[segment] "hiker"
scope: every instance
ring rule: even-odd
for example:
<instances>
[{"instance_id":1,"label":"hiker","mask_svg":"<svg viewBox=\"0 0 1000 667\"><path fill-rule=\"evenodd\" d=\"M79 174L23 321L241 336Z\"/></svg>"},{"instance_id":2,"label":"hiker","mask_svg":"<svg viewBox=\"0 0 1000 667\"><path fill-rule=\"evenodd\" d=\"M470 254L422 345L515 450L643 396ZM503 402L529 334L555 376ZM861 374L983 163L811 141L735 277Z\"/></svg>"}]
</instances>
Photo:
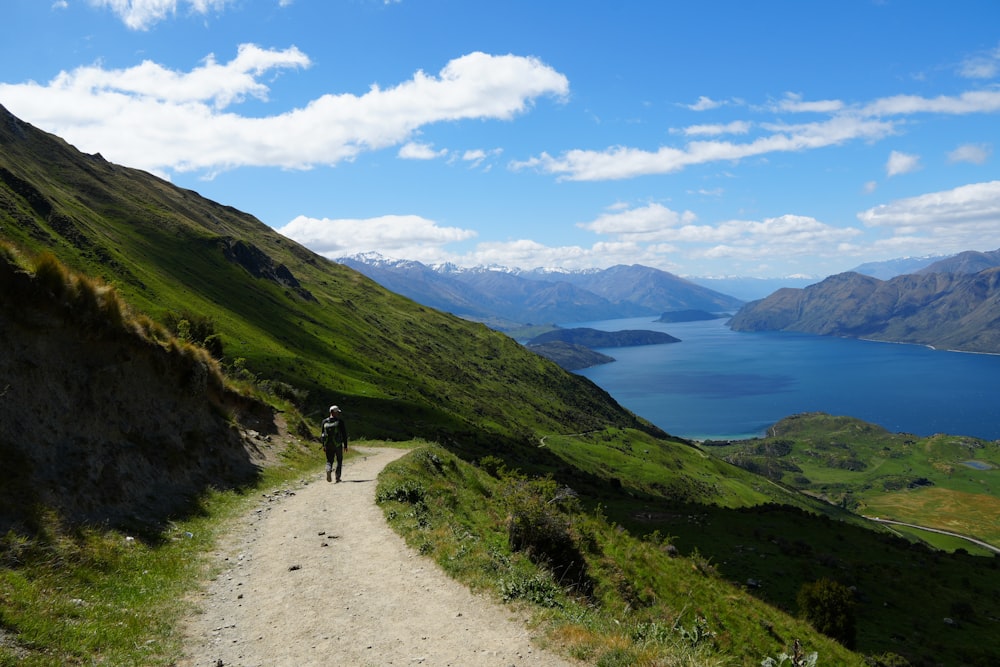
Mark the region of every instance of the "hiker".
<instances>
[{"instance_id":1,"label":"hiker","mask_svg":"<svg viewBox=\"0 0 1000 667\"><path fill-rule=\"evenodd\" d=\"M330 413L329 417L323 420L320 438L324 448L327 460L326 467L326 480L331 483L331 475L335 458L336 462L335 479L338 484L341 480L343 454L348 448L348 437L345 423L341 417L341 410L338 406L334 405L329 408Z\"/></svg>"}]
</instances>

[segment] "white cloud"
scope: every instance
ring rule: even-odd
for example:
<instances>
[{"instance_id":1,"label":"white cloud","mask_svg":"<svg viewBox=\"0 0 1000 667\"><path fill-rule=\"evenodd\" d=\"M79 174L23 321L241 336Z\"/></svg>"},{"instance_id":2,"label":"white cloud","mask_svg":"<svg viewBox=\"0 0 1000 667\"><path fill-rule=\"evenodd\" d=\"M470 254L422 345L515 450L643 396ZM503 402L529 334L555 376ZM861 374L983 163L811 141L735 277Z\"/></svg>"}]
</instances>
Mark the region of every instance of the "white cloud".
<instances>
[{"instance_id":1,"label":"white cloud","mask_svg":"<svg viewBox=\"0 0 1000 667\"><path fill-rule=\"evenodd\" d=\"M809 113L833 113L839 111L844 108L843 101L836 100L803 101L802 96L794 93L786 93L785 98L775 105L777 111L782 111L800 113L804 112Z\"/></svg>"},{"instance_id":2,"label":"white cloud","mask_svg":"<svg viewBox=\"0 0 1000 667\"><path fill-rule=\"evenodd\" d=\"M644 175L673 173L692 165L721 161L736 161L749 157L778 152L795 152L835 145L859 138L873 140L891 133L894 128L890 123L844 115L820 122L796 125L781 125L775 124L763 126L772 133L747 142L709 141L691 142L681 148L665 146L653 151L617 146L601 151L576 149L568 151L559 157L553 157L546 153L522 162L513 162L511 168L537 168L565 179L583 181L623 179Z\"/></svg>"},{"instance_id":3,"label":"white cloud","mask_svg":"<svg viewBox=\"0 0 1000 667\"><path fill-rule=\"evenodd\" d=\"M920 166L919 162L920 158L918 155L904 153L897 151L892 151L886 163L886 172L889 177L912 172L917 170Z\"/></svg>"},{"instance_id":4,"label":"white cloud","mask_svg":"<svg viewBox=\"0 0 1000 667\"><path fill-rule=\"evenodd\" d=\"M689 135L715 135L759 128L764 131L760 136L745 142L717 141L695 141L682 146L662 146L655 150L621 145L608 147L603 150L572 149L556 156L544 152L527 160L511 162L511 169L534 168L566 180L589 181L624 179L646 175L675 173L693 165L722 161L738 161L745 158L779 152L801 152L857 140L874 141L896 133L900 122L893 117L924 113L962 115L1000 112L1000 89L966 91L956 96L925 97L904 95L881 98L865 105L848 107L838 100L804 101L797 94L789 94L780 102L771 106L771 110L831 114L828 119L806 124L769 123L714 125L696 125L682 131ZM692 110L711 109L723 104L703 96L696 104L686 106ZM899 166L912 169L915 164Z\"/></svg>"},{"instance_id":5,"label":"white cloud","mask_svg":"<svg viewBox=\"0 0 1000 667\"><path fill-rule=\"evenodd\" d=\"M875 192L879 184L873 180L872 181L868 181L863 185L862 190L865 194L871 194Z\"/></svg>"},{"instance_id":6,"label":"white cloud","mask_svg":"<svg viewBox=\"0 0 1000 667\"><path fill-rule=\"evenodd\" d=\"M465 151L460 158L467 163L470 169L479 167L487 160L491 158L497 157L503 153L502 148L490 149L492 150L474 149Z\"/></svg>"},{"instance_id":7,"label":"white cloud","mask_svg":"<svg viewBox=\"0 0 1000 667\"><path fill-rule=\"evenodd\" d=\"M398 156L403 159L426 160L430 160L443 157L448 153L447 149L434 150L433 145L419 142L409 142L400 147L398 152Z\"/></svg>"},{"instance_id":8,"label":"white cloud","mask_svg":"<svg viewBox=\"0 0 1000 667\"><path fill-rule=\"evenodd\" d=\"M989 79L995 77L1000 69L1000 46L991 51L971 57L962 62L959 68L959 75L966 78L979 79Z\"/></svg>"},{"instance_id":9,"label":"white cloud","mask_svg":"<svg viewBox=\"0 0 1000 667\"><path fill-rule=\"evenodd\" d=\"M642 207L626 209L602 215L592 222L578 224L582 228L600 234L614 235L624 240L649 242L667 239L676 234L676 228L689 225L696 220L695 214L689 211L679 213L657 203L652 203Z\"/></svg>"},{"instance_id":10,"label":"white cloud","mask_svg":"<svg viewBox=\"0 0 1000 667\"><path fill-rule=\"evenodd\" d=\"M696 223L696 216L690 211L679 213L659 204L653 203L603 215L592 222L578 225L584 229L613 237L615 242L646 249L647 254L666 252L685 254L688 258L718 259L727 257L745 259L756 257L803 257L811 255L829 256L842 252L852 239L862 233L859 229L833 227L808 216L786 215L760 220L731 220L712 225Z\"/></svg>"},{"instance_id":11,"label":"white cloud","mask_svg":"<svg viewBox=\"0 0 1000 667\"><path fill-rule=\"evenodd\" d=\"M948 158L949 162L967 162L975 164L984 164L990 156L992 149L989 145L983 144L965 144L948 153Z\"/></svg>"},{"instance_id":12,"label":"white cloud","mask_svg":"<svg viewBox=\"0 0 1000 667\"><path fill-rule=\"evenodd\" d=\"M560 97L569 93L566 77L536 59L511 55L495 56L479 52L452 59L435 77L418 70L411 79L389 88L374 86L362 96L348 93L322 95L301 108L270 116L246 117L226 110L248 96L266 100L270 89L260 79L276 70L309 66L309 58L294 47L280 52L243 44L234 60L220 65L211 57L192 72L174 72L149 61L125 70L106 70L96 65L62 73L47 84L0 84L0 98L13 114L62 137L85 152L99 152L113 162L154 171L218 171L243 166L274 166L297 169L336 164L365 152L407 143L418 129L429 124L467 119L509 119L528 110L537 97L548 95Z\"/></svg>"},{"instance_id":13,"label":"white cloud","mask_svg":"<svg viewBox=\"0 0 1000 667\"><path fill-rule=\"evenodd\" d=\"M725 102L719 102L705 96L700 96L697 102L690 105L686 105L688 109L695 111L701 111L713 109L722 106Z\"/></svg>"},{"instance_id":14,"label":"white cloud","mask_svg":"<svg viewBox=\"0 0 1000 667\"><path fill-rule=\"evenodd\" d=\"M978 113L994 113L1000 110L1000 90L977 90L963 93L958 96L939 96L934 99L911 95L900 95L877 100L863 107L859 112L866 116L880 116L903 115L922 113L937 113L959 115Z\"/></svg>"},{"instance_id":15,"label":"white cloud","mask_svg":"<svg viewBox=\"0 0 1000 667\"><path fill-rule=\"evenodd\" d=\"M992 250L997 246L996 239L1000 237L1000 180L967 185L953 189L898 200L869 209L858 214L858 218L868 227L889 229L891 237L877 240L869 249L886 257L927 253L955 253L973 249Z\"/></svg>"},{"instance_id":16,"label":"white cloud","mask_svg":"<svg viewBox=\"0 0 1000 667\"><path fill-rule=\"evenodd\" d=\"M329 258L335 258L365 252L377 251L387 255L419 260L439 257L441 246L474 238L477 232L455 227L442 227L433 221L414 215L387 215L368 219L321 219L299 216L276 231Z\"/></svg>"},{"instance_id":17,"label":"white cloud","mask_svg":"<svg viewBox=\"0 0 1000 667\"><path fill-rule=\"evenodd\" d=\"M886 227L911 233L919 230L925 232L951 230L968 236L973 233L979 235L974 243L969 243L969 247L980 246L984 233L995 239L1000 235L1000 180L962 186L951 190L936 192L898 200L872 208L858 214L858 218L866 225L872 227Z\"/></svg>"},{"instance_id":18,"label":"white cloud","mask_svg":"<svg viewBox=\"0 0 1000 667\"><path fill-rule=\"evenodd\" d=\"M690 126L681 130L682 133L689 136L706 135L716 136L726 134L747 134L751 128L751 123L744 121L735 121L727 124L707 124Z\"/></svg>"},{"instance_id":19,"label":"white cloud","mask_svg":"<svg viewBox=\"0 0 1000 667\"><path fill-rule=\"evenodd\" d=\"M206 14L213 10L221 11L227 4L231 4L233 0L89 0L90 4L96 7L109 9L119 17L132 30L147 30L154 24L176 14L179 9L188 8L192 13Z\"/></svg>"}]
</instances>

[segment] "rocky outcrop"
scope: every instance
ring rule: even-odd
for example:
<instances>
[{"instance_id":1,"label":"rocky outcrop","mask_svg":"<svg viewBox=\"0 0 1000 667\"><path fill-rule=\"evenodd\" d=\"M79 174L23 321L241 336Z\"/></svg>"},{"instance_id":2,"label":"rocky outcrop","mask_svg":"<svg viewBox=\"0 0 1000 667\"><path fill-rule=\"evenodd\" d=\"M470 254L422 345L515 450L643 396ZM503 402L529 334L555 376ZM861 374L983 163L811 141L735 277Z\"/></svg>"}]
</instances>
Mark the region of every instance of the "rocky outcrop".
<instances>
[{"instance_id":1,"label":"rocky outcrop","mask_svg":"<svg viewBox=\"0 0 1000 667\"><path fill-rule=\"evenodd\" d=\"M269 255L254 245L245 241L227 237L219 241L222 252L227 260L242 267L254 277L271 281L293 291L305 300L315 301L315 297L305 288L300 283L288 268L283 264L276 263Z\"/></svg>"}]
</instances>

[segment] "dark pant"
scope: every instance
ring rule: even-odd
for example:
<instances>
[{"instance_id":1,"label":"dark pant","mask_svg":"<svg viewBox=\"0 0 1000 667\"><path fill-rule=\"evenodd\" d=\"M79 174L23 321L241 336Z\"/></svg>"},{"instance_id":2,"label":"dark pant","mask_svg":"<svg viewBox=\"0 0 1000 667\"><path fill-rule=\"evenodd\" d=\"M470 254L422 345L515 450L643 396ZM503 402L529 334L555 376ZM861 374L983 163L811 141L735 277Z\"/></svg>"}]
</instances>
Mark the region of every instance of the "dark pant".
<instances>
[{"instance_id":1,"label":"dark pant","mask_svg":"<svg viewBox=\"0 0 1000 667\"><path fill-rule=\"evenodd\" d=\"M327 461L327 470L330 470L336 463L335 472L335 478L340 481L343 461L343 444L331 444L324 447Z\"/></svg>"}]
</instances>

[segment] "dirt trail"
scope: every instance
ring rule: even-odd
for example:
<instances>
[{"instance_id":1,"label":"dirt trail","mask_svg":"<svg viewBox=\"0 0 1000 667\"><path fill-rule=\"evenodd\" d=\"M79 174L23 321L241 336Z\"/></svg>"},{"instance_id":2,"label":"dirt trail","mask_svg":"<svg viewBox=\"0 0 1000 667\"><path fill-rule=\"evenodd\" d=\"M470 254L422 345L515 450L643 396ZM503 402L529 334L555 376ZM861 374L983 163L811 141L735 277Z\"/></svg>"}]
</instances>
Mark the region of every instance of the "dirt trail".
<instances>
[{"instance_id":1,"label":"dirt trail","mask_svg":"<svg viewBox=\"0 0 1000 667\"><path fill-rule=\"evenodd\" d=\"M386 464L407 452L385 448L364 448L361 456L346 462L342 484L328 484L321 475L295 491L264 497L262 505L241 521L217 555L224 568L201 595L198 614L189 619L185 632L186 657L178 667L262 667L319 665L384 666L392 665L473 666L569 666L575 664L534 647L524 622L501 605L470 593L468 589L447 577L431 560L414 552L386 524L374 498L377 475Z\"/></svg>"}]
</instances>

